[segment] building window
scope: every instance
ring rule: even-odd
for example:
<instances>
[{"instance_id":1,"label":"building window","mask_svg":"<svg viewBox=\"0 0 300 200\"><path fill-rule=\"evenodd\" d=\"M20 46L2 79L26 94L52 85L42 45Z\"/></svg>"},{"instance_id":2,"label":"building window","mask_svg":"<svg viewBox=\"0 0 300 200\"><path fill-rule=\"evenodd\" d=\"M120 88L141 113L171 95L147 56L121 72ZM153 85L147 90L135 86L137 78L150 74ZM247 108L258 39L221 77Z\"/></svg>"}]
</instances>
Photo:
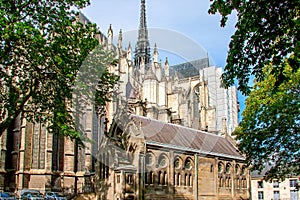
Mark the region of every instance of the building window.
<instances>
[{"instance_id":1,"label":"building window","mask_svg":"<svg viewBox=\"0 0 300 200\"><path fill-rule=\"evenodd\" d=\"M131 174L130 173L127 177L127 183L131 185L133 184L133 175Z\"/></svg>"},{"instance_id":2,"label":"building window","mask_svg":"<svg viewBox=\"0 0 300 200\"><path fill-rule=\"evenodd\" d=\"M246 173L246 168L247 167L243 166L241 172L242 175L245 175Z\"/></svg>"},{"instance_id":3,"label":"building window","mask_svg":"<svg viewBox=\"0 0 300 200\"><path fill-rule=\"evenodd\" d=\"M297 187L297 179L290 179L290 187Z\"/></svg>"},{"instance_id":4,"label":"building window","mask_svg":"<svg viewBox=\"0 0 300 200\"><path fill-rule=\"evenodd\" d=\"M236 165L235 167L235 171L236 175L238 175L240 171L239 166L240 165Z\"/></svg>"},{"instance_id":5,"label":"building window","mask_svg":"<svg viewBox=\"0 0 300 200\"><path fill-rule=\"evenodd\" d=\"M296 190L291 190L290 193L290 200L298 200L298 191Z\"/></svg>"},{"instance_id":6,"label":"building window","mask_svg":"<svg viewBox=\"0 0 300 200\"><path fill-rule=\"evenodd\" d=\"M280 199L280 195L279 191L274 191L274 200L279 200Z\"/></svg>"},{"instance_id":7,"label":"building window","mask_svg":"<svg viewBox=\"0 0 300 200\"><path fill-rule=\"evenodd\" d=\"M191 169L192 165L191 167L191 160L189 159L187 159L185 163L185 164L184 168L188 170Z\"/></svg>"},{"instance_id":8,"label":"building window","mask_svg":"<svg viewBox=\"0 0 300 200\"><path fill-rule=\"evenodd\" d=\"M166 167L167 165L167 161L165 156L163 155L162 154L159 158L158 163L159 167Z\"/></svg>"},{"instance_id":9,"label":"building window","mask_svg":"<svg viewBox=\"0 0 300 200\"><path fill-rule=\"evenodd\" d=\"M240 189L240 179L238 177L236 180L236 188L239 189Z\"/></svg>"},{"instance_id":10,"label":"building window","mask_svg":"<svg viewBox=\"0 0 300 200\"><path fill-rule=\"evenodd\" d=\"M246 189L247 187L247 180L248 179L244 178L242 180L242 188Z\"/></svg>"},{"instance_id":11,"label":"building window","mask_svg":"<svg viewBox=\"0 0 300 200\"><path fill-rule=\"evenodd\" d=\"M279 188L279 181L277 180L273 180L273 188Z\"/></svg>"},{"instance_id":12,"label":"building window","mask_svg":"<svg viewBox=\"0 0 300 200\"><path fill-rule=\"evenodd\" d=\"M230 173L230 166L231 168L230 164L227 164L226 167L226 173Z\"/></svg>"},{"instance_id":13,"label":"building window","mask_svg":"<svg viewBox=\"0 0 300 200\"><path fill-rule=\"evenodd\" d=\"M147 154L146 157L146 165L151 165L153 162L152 156L149 154Z\"/></svg>"},{"instance_id":14,"label":"building window","mask_svg":"<svg viewBox=\"0 0 300 200\"><path fill-rule=\"evenodd\" d=\"M161 171L159 171L158 176L158 185L161 185L161 178L162 174Z\"/></svg>"},{"instance_id":15,"label":"building window","mask_svg":"<svg viewBox=\"0 0 300 200\"><path fill-rule=\"evenodd\" d=\"M167 172L163 172L159 171L158 178L158 184L161 185L166 185L166 177L167 179L166 175L167 176L166 173Z\"/></svg>"},{"instance_id":16,"label":"building window","mask_svg":"<svg viewBox=\"0 0 300 200\"><path fill-rule=\"evenodd\" d=\"M145 184L149 184L148 175L147 171L144 176L145 180Z\"/></svg>"},{"instance_id":17,"label":"building window","mask_svg":"<svg viewBox=\"0 0 300 200\"><path fill-rule=\"evenodd\" d=\"M223 187L223 178L221 177L219 177L219 186L220 188Z\"/></svg>"},{"instance_id":18,"label":"building window","mask_svg":"<svg viewBox=\"0 0 300 200\"><path fill-rule=\"evenodd\" d=\"M258 181L257 184L258 189L259 188L263 188L263 181Z\"/></svg>"},{"instance_id":19,"label":"building window","mask_svg":"<svg viewBox=\"0 0 300 200\"><path fill-rule=\"evenodd\" d=\"M153 178L154 175L152 171L150 171L149 176L149 184L153 184L154 176Z\"/></svg>"},{"instance_id":20,"label":"building window","mask_svg":"<svg viewBox=\"0 0 300 200\"><path fill-rule=\"evenodd\" d=\"M167 181L168 178L167 177L167 172L164 172L163 177L163 185L167 185L168 181L167 183L168 179Z\"/></svg>"},{"instance_id":21,"label":"building window","mask_svg":"<svg viewBox=\"0 0 300 200\"><path fill-rule=\"evenodd\" d=\"M264 195L262 191L259 191L258 194L258 200L263 200L264 199Z\"/></svg>"},{"instance_id":22,"label":"building window","mask_svg":"<svg viewBox=\"0 0 300 200\"><path fill-rule=\"evenodd\" d=\"M187 174L185 174L185 178L184 185L187 186L188 186L189 181L188 178L189 180L189 175Z\"/></svg>"},{"instance_id":23,"label":"building window","mask_svg":"<svg viewBox=\"0 0 300 200\"><path fill-rule=\"evenodd\" d=\"M117 183L120 183L120 175L117 175Z\"/></svg>"},{"instance_id":24,"label":"building window","mask_svg":"<svg viewBox=\"0 0 300 200\"><path fill-rule=\"evenodd\" d=\"M174 163L174 167L177 169L180 168L180 162L179 158L177 158Z\"/></svg>"},{"instance_id":25,"label":"building window","mask_svg":"<svg viewBox=\"0 0 300 200\"><path fill-rule=\"evenodd\" d=\"M222 173L224 168L223 164L220 162L218 164L218 173Z\"/></svg>"}]
</instances>

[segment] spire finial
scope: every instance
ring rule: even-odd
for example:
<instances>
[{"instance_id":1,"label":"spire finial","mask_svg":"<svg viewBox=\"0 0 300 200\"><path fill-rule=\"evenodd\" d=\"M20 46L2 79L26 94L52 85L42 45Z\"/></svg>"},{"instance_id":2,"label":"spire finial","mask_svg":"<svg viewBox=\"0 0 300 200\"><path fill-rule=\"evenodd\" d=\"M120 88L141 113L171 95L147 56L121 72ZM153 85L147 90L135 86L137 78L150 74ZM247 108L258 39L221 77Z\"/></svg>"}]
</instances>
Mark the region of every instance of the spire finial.
<instances>
[{"instance_id":1,"label":"spire finial","mask_svg":"<svg viewBox=\"0 0 300 200\"><path fill-rule=\"evenodd\" d=\"M167 56L166 58L165 65L169 65L168 58Z\"/></svg>"},{"instance_id":2,"label":"spire finial","mask_svg":"<svg viewBox=\"0 0 300 200\"><path fill-rule=\"evenodd\" d=\"M121 49L122 49L122 30L121 28L119 32L118 43L118 48Z\"/></svg>"},{"instance_id":3,"label":"spire finial","mask_svg":"<svg viewBox=\"0 0 300 200\"><path fill-rule=\"evenodd\" d=\"M157 44L155 42L154 49L154 53L157 52Z\"/></svg>"},{"instance_id":4,"label":"spire finial","mask_svg":"<svg viewBox=\"0 0 300 200\"><path fill-rule=\"evenodd\" d=\"M141 59L143 56L145 64L151 63L150 62L150 45L148 37L148 33L146 21L146 11L145 0L141 0L141 7L140 20L140 24L138 34L138 39L135 51L135 66L139 66L140 64Z\"/></svg>"}]
</instances>

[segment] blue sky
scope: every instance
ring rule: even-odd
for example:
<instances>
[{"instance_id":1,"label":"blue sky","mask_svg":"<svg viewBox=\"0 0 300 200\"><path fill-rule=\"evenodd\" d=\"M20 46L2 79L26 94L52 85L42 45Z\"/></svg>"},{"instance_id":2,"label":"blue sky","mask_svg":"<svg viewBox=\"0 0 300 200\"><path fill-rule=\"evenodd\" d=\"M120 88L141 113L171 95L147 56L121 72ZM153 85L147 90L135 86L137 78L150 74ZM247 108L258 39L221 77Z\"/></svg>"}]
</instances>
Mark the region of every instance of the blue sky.
<instances>
[{"instance_id":1,"label":"blue sky","mask_svg":"<svg viewBox=\"0 0 300 200\"><path fill-rule=\"evenodd\" d=\"M232 15L229 19L228 25L224 28L220 27L220 15L208 15L208 9L210 4L210 0L188 0L184 1L180 0L146 0L146 7L147 25L150 30L157 29L172 31L188 39L203 48L203 51L207 53L217 66L221 67L225 66L227 52L231 36L235 31L234 27L236 19L236 16ZM91 21L97 23L101 31L106 34L110 23L113 26L114 35L118 35L120 29L125 33L132 32L130 40L135 40L137 38L136 31L139 25L140 11L140 0L111 0L107 1L101 0L91 0L91 5L81 11L91 20ZM159 49L161 41L154 41L150 33L150 42L152 46L156 42ZM126 40L123 44L124 49L128 45ZM182 48L189 45L181 44ZM169 51L175 51L170 46ZM168 60L173 64L177 64L172 61L171 59ZM168 39L170 37L167 36L162 38ZM134 46L134 41L130 42ZM162 57L163 61L166 58Z\"/></svg>"},{"instance_id":2,"label":"blue sky","mask_svg":"<svg viewBox=\"0 0 300 200\"><path fill-rule=\"evenodd\" d=\"M210 5L210 0L146 0L146 14L147 26L149 30L150 44L152 48L156 42L158 47L160 60L164 61L167 55L170 64L177 64L185 61L204 57L208 55L214 65L224 68L225 67L228 48L231 36L235 32L236 15L231 15L227 23L226 27L220 27L220 21L221 17L219 14L213 15L208 14L208 10ZM122 28L123 36L123 48L125 49L130 41L133 49L137 38L137 31L139 26L140 12L140 0L91 0L91 5L81 11L88 19L97 24L101 31L106 34L111 23L114 31L114 41L116 44L119 31ZM244 107L244 97L239 94L239 100L241 104L242 111Z\"/></svg>"}]
</instances>

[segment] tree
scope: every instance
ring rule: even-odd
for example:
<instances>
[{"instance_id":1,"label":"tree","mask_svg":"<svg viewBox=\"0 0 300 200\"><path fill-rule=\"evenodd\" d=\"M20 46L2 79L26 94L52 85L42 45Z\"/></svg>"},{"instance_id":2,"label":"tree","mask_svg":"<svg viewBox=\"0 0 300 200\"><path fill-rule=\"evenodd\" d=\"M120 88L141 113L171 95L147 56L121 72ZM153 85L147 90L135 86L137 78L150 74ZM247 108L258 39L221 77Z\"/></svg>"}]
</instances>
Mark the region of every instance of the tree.
<instances>
[{"instance_id":1,"label":"tree","mask_svg":"<svg viewBox=\"0 0 300 200\"><path fill-rule=\"evenodd\" d=\"M238 89L245 94L249 94L251 88L249 84L250 80L252 75L259 81L264 79L263 67L272 63L272 68L271 73L276 75L276 86L286 79L283 73L284 69L283 64L286 58L290 58L287 60L295 73L299 67L299 57L300 43L299 39L300 21L300 0L294 0L271 1L265 0L253 1L231 0L213 0L209 12L213 14L217 12L222 15L221 26L225 26L227 18L235 9L238 17L236 27L236 31L231 38L225 71L222 77L224 86L227 87L234 84L236 79L238 82ZM292 53L294 55L293 59L289 57Z\"/></svg>"},{"instance_id":2,"label":"tree","mask_svg":"<svg viewBox=\"0 0 300 200\"><path fill-rule=\"evenodd\" d=\"M89 0L64 0L60 1L34 0L0 0L0 80L0 135L19 116L33 122L40 122L44 124L49 124L49 130L58 132L78 140L82 139L80 134L76 128L73 115L70 111L70 106L74 93L74 87L81 65L85 59L90 53L99 43L95 36L99 33L95 24L89 23L82 24L77 18L79 14L70 8L82 8L89 4ZM102 69L113 62L114 58L111 52L104 51L102 47L98 47L103 50L97 52L103 60L99 59L95 64L102 70L97 79L97 84L103 85L103 87L97 87L102 96L97 98L99 104L105 103L108 99L106 94L110 92L113 86L110 81L116 81L117 77ZM101 93L102 90L105 94Z\"/></svg>"},{"instance_id":3,"label":"tree","mask_svg":"<svg viewBox=\"0 0 300 200\"><path fill-rule=\"evenodd\" d=\"M300 4L299 0L268 1L266 0L252 1L230 0L213 0L209 12L214 13L218 12L222 15L221 26L225 26L228 15L235 10L237 13L238 19L235 32L230 43L225 72L222 77L222 82L225 87L232 85L237 81L239 90L244 94L249 95L246 101L246 107L242 114L243 118L238 128L233 133L238 141L240 150L246 155L247 161L251 169L260 171L267 165L272 166L267 173L267 178L283 178L289 175L299 175L300 137L299 133L300 117L300 103L299 54L300 47L299 36L300 14L299 10ZM251 79L256 80L252 89L251 85Z\"/></svg>"},{"instance_id":4,"label":"tree","mask_svg":"<svg viewBox=\"0 0 300 200\"><path fill-rule=\"evenodd\" d=\"M271 65L265 67L263 71L266 78L262 81L255 83L253 91L250 94L246 101L246 107L243 113L243 118L239 126L234 133L237 137L236 139L240 142L239 147L242 152L244 152L252 169L262 171L268 165L270 168L266 175L266 179L273 178L283 178L288 175L299 175L300 173L300 113L300 68L295 73L286 60L283 73L289 80L285 81L275 90L274 89L276 82L276 75L273 74Z\"/></svg>"}]
</instances>

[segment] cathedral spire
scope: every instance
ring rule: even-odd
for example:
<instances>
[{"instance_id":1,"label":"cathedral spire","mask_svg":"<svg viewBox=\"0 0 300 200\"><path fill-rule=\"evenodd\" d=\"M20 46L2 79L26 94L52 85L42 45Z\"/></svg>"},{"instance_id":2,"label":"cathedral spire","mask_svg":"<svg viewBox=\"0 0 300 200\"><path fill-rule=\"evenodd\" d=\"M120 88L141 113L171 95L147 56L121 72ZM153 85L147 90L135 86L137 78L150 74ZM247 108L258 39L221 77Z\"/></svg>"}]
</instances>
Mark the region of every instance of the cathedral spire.
<instances>
[{"instance_id":1,"label":"cathedral spire","mask_svg":"<svg viewBox=\"0 0 300 200\"><path fill-rule=\"evenodd\" d=\"M149 62L150 64L150 45L148 37L148 31L146 23L146 17L145 0L141 0L141 7L140 20L140 24L138 34L138 40L136 45L135 54L135 66L139 66L141 61L141 59L142 57L146 66Z\"/></svg>"}]
</instances>

